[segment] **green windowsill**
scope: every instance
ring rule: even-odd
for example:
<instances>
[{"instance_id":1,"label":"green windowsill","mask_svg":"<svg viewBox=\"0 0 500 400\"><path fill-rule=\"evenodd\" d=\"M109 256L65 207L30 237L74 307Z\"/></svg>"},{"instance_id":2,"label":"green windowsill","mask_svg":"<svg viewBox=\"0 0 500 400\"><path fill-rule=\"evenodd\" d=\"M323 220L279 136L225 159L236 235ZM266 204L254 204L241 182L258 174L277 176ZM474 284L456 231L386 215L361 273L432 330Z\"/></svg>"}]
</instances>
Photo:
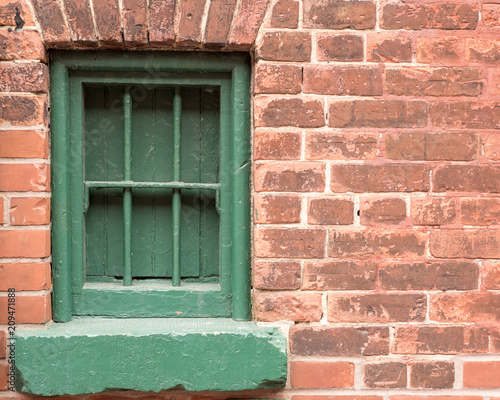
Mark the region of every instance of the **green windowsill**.
<instances>
[{"instance_id":1,"label":"green windowsill","mask_svg":"<svg viewBox=\"0 0 500 400\"><path fill-rule=\"evenodd\" d=\"M47 396L64 394L73 395L115 390L159 391L173 388L194 391L233 391L259 389L274 389L284 387L286 382L287 366L286 340L276 328L258 327L254 322L239 322L228 319L186 319L150 318L124 319L79 317L67 323L55 323L44 329L18 331L16 345L16 385L18 391Z\"/></svg>"}]
</instances>

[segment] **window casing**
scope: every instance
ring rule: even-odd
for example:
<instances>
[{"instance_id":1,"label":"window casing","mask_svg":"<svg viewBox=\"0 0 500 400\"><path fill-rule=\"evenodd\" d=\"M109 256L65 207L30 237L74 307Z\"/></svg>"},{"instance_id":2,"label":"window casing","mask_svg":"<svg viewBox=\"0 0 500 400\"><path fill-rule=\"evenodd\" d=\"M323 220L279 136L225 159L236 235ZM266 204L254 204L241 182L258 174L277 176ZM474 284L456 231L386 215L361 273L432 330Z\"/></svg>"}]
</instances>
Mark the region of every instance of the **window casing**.
<instances>
[{"instance_id":1,"label":"window casing","mask_svg":"<svg viewBox=\"0 0 500 400\"><path fill-rule=\"evenodd\" d=\"M54 53L51 62L51 122L52 140L54 319L63 322L75 315L98 315L140 317L228 317L244 320L249 318L249 70L246 57L239 55L164 53L103 54L95 52L63 53Z\"/></svg>"}]
</instances>

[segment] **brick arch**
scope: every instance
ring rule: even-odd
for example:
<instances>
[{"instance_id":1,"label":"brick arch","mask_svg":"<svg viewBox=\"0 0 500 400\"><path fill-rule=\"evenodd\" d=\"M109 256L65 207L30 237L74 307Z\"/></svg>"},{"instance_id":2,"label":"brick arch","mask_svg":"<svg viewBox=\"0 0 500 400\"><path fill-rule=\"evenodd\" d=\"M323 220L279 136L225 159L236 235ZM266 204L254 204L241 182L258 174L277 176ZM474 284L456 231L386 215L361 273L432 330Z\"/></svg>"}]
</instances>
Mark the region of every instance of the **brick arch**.
<instances>
[{"instance_id":1,"label":"brick arch","mask_svg":"<svg viewBox=\"0 0 500 400\"><path fill-rule=\"evenodd\" d=\"M248 50L252 48L267 8L268 0L148 0L92 0L25 0L31 4L41 28L44 42L47 48L111 48L118 49L133 48L137 49L144 48L150 49L158 48L197 49L224 50Z\"/></svg>"}]
</instances>

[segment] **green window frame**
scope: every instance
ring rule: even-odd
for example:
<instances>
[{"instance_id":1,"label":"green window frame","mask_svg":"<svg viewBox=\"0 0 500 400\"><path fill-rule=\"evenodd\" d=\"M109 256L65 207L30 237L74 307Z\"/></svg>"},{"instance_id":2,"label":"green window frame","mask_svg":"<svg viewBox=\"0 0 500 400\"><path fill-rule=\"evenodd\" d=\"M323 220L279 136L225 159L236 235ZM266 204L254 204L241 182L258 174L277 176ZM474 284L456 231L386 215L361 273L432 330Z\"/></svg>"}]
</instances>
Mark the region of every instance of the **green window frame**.
<instances>
[{"instance_id":1,"label":"green window frame","mask_svg":"<svg viewBox=\"0 0 500 400\"><path fill-rule=\"evenodd\" d=\"M52 226L53 274L53 315L56 322L67 322L75 315L117 316L124 317L222 317L243 320L250 320L250 289L249 268L250 220L249 185L250 165L249 132L250 110L249 95L250 73L248 57L243 54L173 53L161 52L109 53L83 52L55 52L51 54L50 74L51 78ZM132 191L141 188L155 188L172 190L172 236L179 237L179 221L181 191L192 189L214 191L216 195L220 229L219 279L217 283L183 284L180 279L179 254L174 244L171 278L150 284L132 282L130 243L130 231ZM173 179L166 182L133 181L130 175L131 133L132 103L130 91L134 84L171 90L173 94ZM123 134L124 170L122 179L98 182L87 180L84 174L85 157L84 130L84 90L90 85L114 85L123 88ZM219 116L220 146L220 166L219 183L181 182L179 167L182 109L182 91L190 87L215 88L220 92ZM85 263L85 214L88 210L91 191L108 188L123 190L123 281L94 282L87 278Z\"/></svg>"}]
</instances>

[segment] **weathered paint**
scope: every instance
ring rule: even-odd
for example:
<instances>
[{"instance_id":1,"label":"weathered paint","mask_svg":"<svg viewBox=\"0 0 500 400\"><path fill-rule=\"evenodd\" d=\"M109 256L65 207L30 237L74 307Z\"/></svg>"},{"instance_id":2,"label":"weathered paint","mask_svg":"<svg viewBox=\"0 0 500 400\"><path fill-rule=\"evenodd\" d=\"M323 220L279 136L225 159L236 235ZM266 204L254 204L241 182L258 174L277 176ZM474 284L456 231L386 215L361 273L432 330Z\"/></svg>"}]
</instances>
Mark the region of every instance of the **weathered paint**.
<instances>
[{"instance_id":1,"label":"weathered paint","mask_svg":"<svg viewBox=\"0 0 500 400\"><path fill-rule=\"evenodd\" d=\"M58 321L68 321L71 315L89 315L96 314L124 316L223 316L243 320L250 319L249 240L249 93L250 75L246 57L239 55L175 54L153 53L123 56L117 53L105 56L90 51L84 58L78 53L55 54L53 65L61 65L63 84L69 85L68 100L72 114L79 114L71 119L70 158L66 153L54 158L54 165L71 165L70 174L56 170L54 181L71 183L71 204L56 205L71 229L70 251L54 251L55 263L66 264L62 277L71 270L72 290L63 297L70 281L54 277L65 290L55 290L55 303L60 304L72 294L72 300L62 315L55 309L54 317ZM190 229L197 235L195 240L180 240L180 278L184 280L199 276L201 280L219 275L219 290L175 291L171 283L158 290L107 290L106 285L96 289L85 284L89 276L116 277L123 274L129 246L115 246L116 262L111 266L98 260L94 263L83 245L83 226L91 221L92 203L98 201L107 193L119 193L114 201L124 210L113 217L121 221L115 225L98 221L93 225L98 229L115 229L106 236L115 239L128 236L123 222L129 202L123 192L135 194L134 188L141 188L140 193L153 192L152 216L138 214L132 197L132 220L148 221L159 212L154 202L155 191L186 192L188 196L197 190L209 200L209 205L199 212L199 226L191 229L189 224L182 224L181 235ZM98 111L96 107L101 102L111 104L115 96L122 104L123 87L140 84L157 86L167 104L173 100L173 87L179 87L190 93L186 98L189 104L193 90L201 91L200 103L194 108L182 108L182 141L194 143L189 133L208 129L221 134L219 148L212 138L201 136L200 147L203 151L198 166L193 167L185 146L181 150L181 178L135 176L134 154L143 150L148 141L134 142L134 131L146 132L154 120L143 113L132 117L131 180L123 176L124 159L131 159L123 152L110 162L119 168L103 178L86 174L96 168L99 158L87 160L82 148L82 126L90 127L101 119L119 121L111 126L122 131L106 133L108 148L123 147L122 117L107 106ZM135 246L132 234L132 277L172 277L173 265L165 269L165 262L160 268L153 263L151 273L147 272L147 263L133 261L148 259L142 255L151 246ZM170 240L160 246L165 256L172 260L173 228L170 232ZM160 171L172 171L172 166L165 164L172 154L153 164ZM55 241L63 243L66 229L54 229ZM67 134L56 122L53 126L55 138ZM91 118L81 100L86 98L93 107ZM170 226L176 218L170 214L167 224L156 223L160 228ZM105 241L96 239L90 244L91 248L102 247ZM182 195L181 219L186 217L184 210L188 205ZM197 253L185 243L201 242ZM192 262L192 257L199 257L199 272L190 272L198 263ZM201 176L191 177L183 175L194 168ZM150 165L140 165L139 174L150 171ZM190 116L190 112L204 115L198 122ZM131 280L128 267L124 283L135 285ZM149 116L156 114L153 95ZM169 124L173 112L168 110L165 121ZM81 88L94 88L90 97ZM214 243L219 237L213 233L220 226L220 242ZM112 143L111 136L121 138L121 143ZM154 298L150 303L141 299L143 295ZM100 93L98 88L108 86L107 92ZM96 151L107 151L104 146L98 145ZM200 185L195 189L187 189L185 185ZM68 253L71 261L60 262ZM134 304L121 300L134 297ZM79 112L86 110L85 123ZM132 222L132 233L139 228ZM212 154L219 154L220 160L214 159ZM61 100L61 113L66 103ZM172 282L177 284L178 273ZM124 304L129 304L129 310L125 310ZM125 121L125 131L130 123ZM196 301L182 301L188 298ZM113 304L120 304L116 310Z\"/></svg>"},{"instance_id":2,"label":"weathered paint","mask_svg":"<svg viewBox=\"0 0 500 400\"><path fill-rule=\"evenodd\" d=\"M238 322L226 319L130 319L74 318L70 323L54 324L45 329L19 331L16 348L17 390L42 395L97 393L110 389L131 389L141 391L159 391L175 387L193 391L211 390L226 391L281 388L285 386L287 370L286 340L276 328L258 327L253 322Z\"/></svg>"}]
</instances>

